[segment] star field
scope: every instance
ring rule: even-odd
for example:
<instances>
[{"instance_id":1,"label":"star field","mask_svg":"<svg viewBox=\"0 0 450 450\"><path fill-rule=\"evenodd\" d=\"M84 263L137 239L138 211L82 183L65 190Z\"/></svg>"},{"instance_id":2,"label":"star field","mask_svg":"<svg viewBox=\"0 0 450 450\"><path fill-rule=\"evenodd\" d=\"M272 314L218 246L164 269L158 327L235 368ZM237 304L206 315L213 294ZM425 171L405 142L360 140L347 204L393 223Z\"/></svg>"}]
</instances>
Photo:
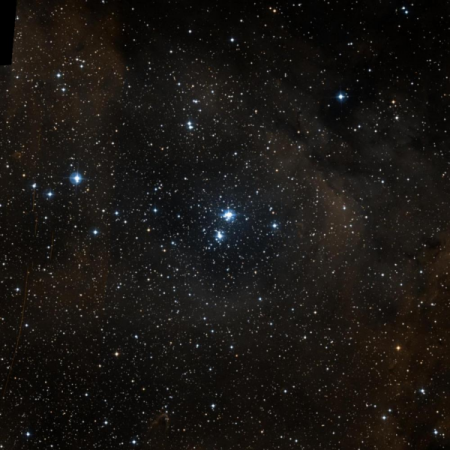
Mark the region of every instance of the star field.
<instances>
[{"instance_id":1,"label":"star field","mask_svg":"<svg viewBox=\"0 0 450 450\"><path fill-rule=\"evenodd\" d=\"M0 449L251 449L255 450L322 449L450 449L449 263L450 177L448 3L376 2L353 1L261 2L167 0L119 2L115 0L38 2L23 0L18 5L12 66L1 66L0 161L0 293Z\"/></svg>"}]
</instances>

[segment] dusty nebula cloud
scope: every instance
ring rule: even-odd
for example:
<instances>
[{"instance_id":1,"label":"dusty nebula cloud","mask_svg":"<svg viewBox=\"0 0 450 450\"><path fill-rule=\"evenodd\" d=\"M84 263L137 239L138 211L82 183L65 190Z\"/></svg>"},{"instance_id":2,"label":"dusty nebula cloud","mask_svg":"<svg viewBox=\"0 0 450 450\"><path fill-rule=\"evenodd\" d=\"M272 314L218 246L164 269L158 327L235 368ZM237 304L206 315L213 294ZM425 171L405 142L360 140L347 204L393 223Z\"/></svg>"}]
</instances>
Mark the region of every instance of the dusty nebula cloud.
<instances>
[{"instance_id":1,"label":"dusty nebula cloud","mask_svg":"<svg viewBox=\"0 0 450 450\"><path fill-rule=\"evenodd\" d=\"M450 449L449 274L449 142L447 121L449 92L448 5L387 1L380 4L351 1L291 3L174 1L124 2L112 1L18 2L13 65L0 68L1 223L0 373L3 387L0 405L0 448L11 449L361 449Z\"/></svg>"}]
</instances>

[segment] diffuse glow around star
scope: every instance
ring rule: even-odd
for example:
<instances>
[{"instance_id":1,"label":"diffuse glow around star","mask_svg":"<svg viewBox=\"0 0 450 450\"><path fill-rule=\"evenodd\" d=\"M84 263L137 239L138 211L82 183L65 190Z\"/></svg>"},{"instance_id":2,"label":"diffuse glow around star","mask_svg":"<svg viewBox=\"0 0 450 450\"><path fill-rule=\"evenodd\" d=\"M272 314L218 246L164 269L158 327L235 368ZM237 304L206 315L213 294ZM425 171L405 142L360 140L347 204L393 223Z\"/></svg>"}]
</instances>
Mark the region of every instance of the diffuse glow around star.
<instances>
[{"instance_id":1,"label":"diffuse glow around star","mask_svg":"<svg viewBox=\"0 0 450 450\"><path fill-rule=\"evenodd\" d=\"M230 221L234 219L235 215L235 213L234 212L230 210L226 210L223 215L222 217L227 221Z\"/></svg>"},{"instance_id":2,"label":"diffuse glow around star","mask_svg":"<svg viewBox=\"0 0 450 450\"><path fill-rule=\"evenodd\" d=\"M76 185L80 184L83 179L80 173L76 172L75 172L70 175L70 180L72 184Z\"/></svg>"}]
</instances>

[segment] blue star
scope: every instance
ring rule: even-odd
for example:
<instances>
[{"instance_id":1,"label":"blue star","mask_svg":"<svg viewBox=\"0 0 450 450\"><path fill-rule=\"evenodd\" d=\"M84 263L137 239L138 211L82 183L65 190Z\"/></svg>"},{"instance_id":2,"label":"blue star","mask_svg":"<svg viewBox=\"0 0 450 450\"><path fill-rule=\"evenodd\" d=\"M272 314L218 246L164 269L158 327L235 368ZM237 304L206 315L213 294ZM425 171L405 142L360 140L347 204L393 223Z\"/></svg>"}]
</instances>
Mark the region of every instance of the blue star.
<instances>
[{"instance_id":1,"label":"blue star","mask_svg":"<svg viewBox=\"0 0 450 450\"><path fill-rule=\"evenodd\" d=\"M343 93L342 91L337 94L337 99L341 102L342 102L348 98L348 96L344 91Z\"/></svg>"},{"instance_id":2,"label":"blue star","mask_svg":"<svg viewBox=\"0 0 450 450\"><path fill-rule=\"evenodd\" d=\"M82 180L82 176L77 172L75 172L71 174L70 179L71 183L75 185L76 185L80 184Z\"/></svg>"},{"instance_id":3,"label":"blue star","mask_svg":"<svg viewBox=\"0 0 450 450\"><path fill-rule=\"evenodd\" d=\"M224 236L224 234L220 231L218 231L216 236L217 240L222 240Z\"/></svg>"},{"instance_id":4,"label":"blue star","mask_svg":"<svg viewBox=\"0 0 450 450\"><path fill-rule=\"evenodd\" d=\"M234 217L234 213L232 211L228 210L226 211L225 212L222 217L227 221L229 221L233 219Z\"/></svg>"}]
</instances>

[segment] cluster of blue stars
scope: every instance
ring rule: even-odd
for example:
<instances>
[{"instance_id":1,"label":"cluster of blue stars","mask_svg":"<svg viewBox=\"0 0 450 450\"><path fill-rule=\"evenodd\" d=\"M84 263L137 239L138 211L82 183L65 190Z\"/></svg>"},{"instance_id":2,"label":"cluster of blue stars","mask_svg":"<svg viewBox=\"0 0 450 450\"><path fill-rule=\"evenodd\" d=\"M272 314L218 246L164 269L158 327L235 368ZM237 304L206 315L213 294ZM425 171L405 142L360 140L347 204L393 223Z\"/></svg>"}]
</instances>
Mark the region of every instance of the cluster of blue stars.
<instances>
[{"instance_id":1,"label":"cluster of blue stars","mask_svg":"<svg viewBox=\"0 0 450 450\"><path fill-rule=\"evenodd\" d=\"M227 221L231 221L235 216L235 215L232 211L228 210L223 214L223 218Z\"/></svg>"}]
</instances>

